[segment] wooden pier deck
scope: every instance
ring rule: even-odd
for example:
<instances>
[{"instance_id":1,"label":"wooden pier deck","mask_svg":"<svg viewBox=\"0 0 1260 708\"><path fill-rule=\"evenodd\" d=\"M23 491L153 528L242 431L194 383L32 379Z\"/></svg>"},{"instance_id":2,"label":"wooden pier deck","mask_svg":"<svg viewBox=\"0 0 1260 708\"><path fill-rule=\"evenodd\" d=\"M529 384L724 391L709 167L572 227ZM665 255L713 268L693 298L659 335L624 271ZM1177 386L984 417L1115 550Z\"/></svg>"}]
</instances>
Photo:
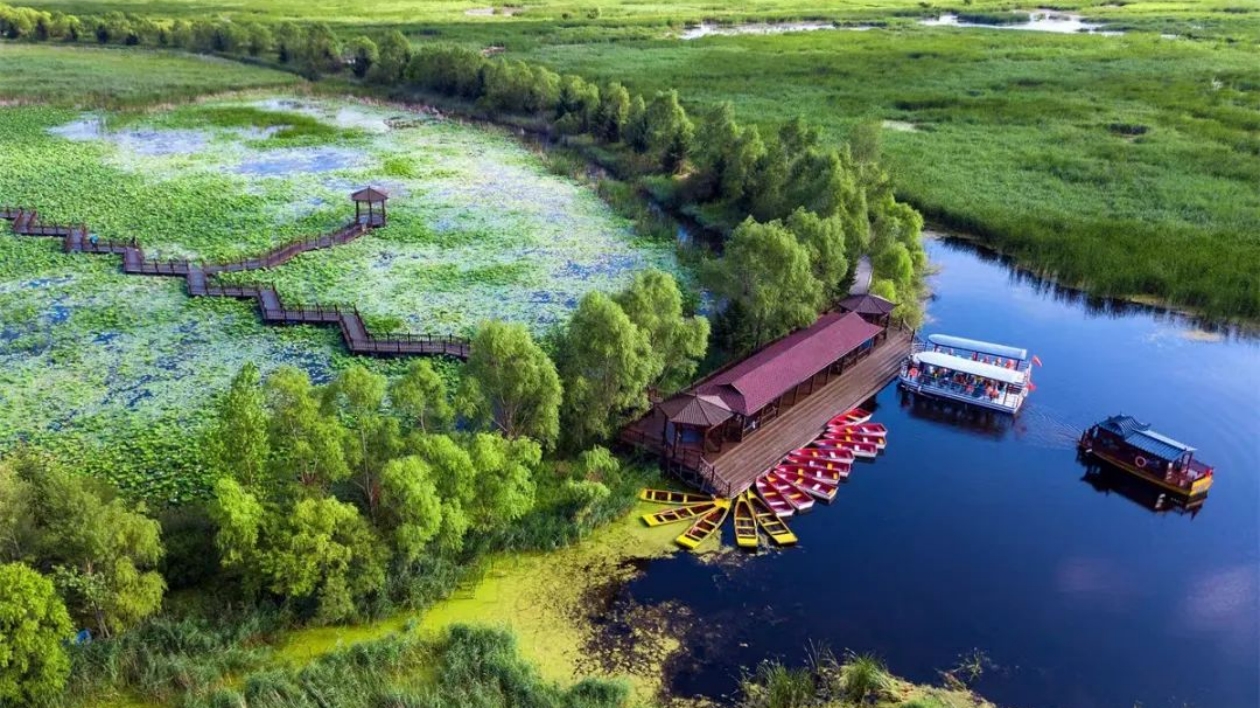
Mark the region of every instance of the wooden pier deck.
<instances>
[{"instance_id":1,"label":"wooden pier deck","mask_svg":"<svg viewBox=\"0 0 1260 708\"><path fill-rule=\"evenodd\" d=\"M286 325L309 324L337 325L348 349L352 354L374 356L424 356L443 355L467 360L470 342L464 338L441 335L399 334L376 336L371 334L356 307L319 305L285 305L274 287L265 284L217 285L215 276L220 273L262 270L282 265L302 253L335 247L357 239L382 223L378 219L356 220L333 232L317 237L279 246L257 257L227 263L200 264L185 260L160 261L146 258L143 250L134 239L124 242L93 240L85 225L52 225L40 223L37 211L18 207L0 207L0 219L12 221L12 232L17 235L61 238L64 252L122 256L122 271L126 274L184 278L189 297L219 297L256 300L264 323Z\"/></svg>"}]
</instances>

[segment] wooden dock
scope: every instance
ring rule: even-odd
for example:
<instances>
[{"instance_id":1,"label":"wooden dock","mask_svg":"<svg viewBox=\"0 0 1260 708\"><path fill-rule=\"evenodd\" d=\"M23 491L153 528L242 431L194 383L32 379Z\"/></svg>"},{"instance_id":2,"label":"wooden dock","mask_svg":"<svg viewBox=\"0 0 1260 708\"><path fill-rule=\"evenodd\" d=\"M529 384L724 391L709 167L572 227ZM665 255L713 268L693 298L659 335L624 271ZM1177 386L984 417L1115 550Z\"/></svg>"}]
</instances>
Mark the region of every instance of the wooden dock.
<instances>
[{"instance_id":1,"label":"wooden dock","mask_svg":"<svg viewBox=\"0 0 1260 708\"><path fill-rule=\"evenodd\" d=\"M897 377L901 364L909 353L913 335L911 331L893 327L870 354L792 404L783 407L776 418L746 435L743 440L725 442L720 451L701 452L698 448L680 448L668 451L659 438L664 422L657 410L624 430L620 441L661 456L663 465L708 492L730 498L749 488L757 477L778 462L790 451L804 446L819 436L828 421L837 414L858 406L871 398Z\"/></svg>"},{"instance_id":2,"label":"wooden dock","mask_svg":"<svg viewBox=\"0 0 1260 708\"><path fill-rule=\"evenodd\" d=\"M216 274L262 270L282 265L302 253L335 247L355 240L383 223L378 219L358 219L331 233L279 246L257 257L225 263L203 264L185 260L150 260L136 241L115 242L92 239L85 225L53 225L40 223L36 210L13 207L0 207L0 219L12 221L12 232L17 235L61 238L64 252L122 256L122 272L135 275L184 278L189 297L219 297L256 300L264 323L283 325L309 324L338 326L348 350L353 354L373 356L448 356L467 360L470 342L464 338L441 335L399 334L376 336L371 334L356 307L335 305L285 305L274 287L264 284L221 285L216 282Z\"/></svg>"}]
</instances>

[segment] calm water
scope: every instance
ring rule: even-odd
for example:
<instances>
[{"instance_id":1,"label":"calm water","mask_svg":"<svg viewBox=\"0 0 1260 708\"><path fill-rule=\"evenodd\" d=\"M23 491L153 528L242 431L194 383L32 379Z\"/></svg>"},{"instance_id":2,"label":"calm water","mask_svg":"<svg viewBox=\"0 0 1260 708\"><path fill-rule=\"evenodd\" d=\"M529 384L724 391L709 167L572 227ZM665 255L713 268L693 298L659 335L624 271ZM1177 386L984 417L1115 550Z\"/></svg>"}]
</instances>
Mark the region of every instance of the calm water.
<instances>
[{"instance_id":1,"label":"calm water","mask_svg":"<svg viewBox=\"0 0 1260 708\"><path fill-rule=\"evenodd\" d=\"M879 654L896 674L929 682L976 647L994 663L976 687L998 704L1037 707L1172 707L1253 708L1260 704L1260 533L1260 347L1253 340L1208 340L1187 324L1147 311L1120 313L1069 299L960 244L936 241L928 248L940 271L927 329L1026 346L1045 362L1034 377L1038 387L1014 425L987 426L958 421L905 403L892 385L876 397L876 419L890 428L889 448L875 462L858 466L834 503L791 522L802 546L735 564L707 565L686 554L651 563L645 575L626 588L624 597L643 603L679 602L695 615L687 655L674 670L672 685L677 694L718 696L733 691L738 669L772 656L803 663L809 642ZM1193 445L1219 472L1203 509L1193 516L1154 512L1117 493L1104 493L1083 479L1085 470L1075 457L1074 441L1084 427L1113 412L1128 412Z\"/></svg>"}]
</instances>

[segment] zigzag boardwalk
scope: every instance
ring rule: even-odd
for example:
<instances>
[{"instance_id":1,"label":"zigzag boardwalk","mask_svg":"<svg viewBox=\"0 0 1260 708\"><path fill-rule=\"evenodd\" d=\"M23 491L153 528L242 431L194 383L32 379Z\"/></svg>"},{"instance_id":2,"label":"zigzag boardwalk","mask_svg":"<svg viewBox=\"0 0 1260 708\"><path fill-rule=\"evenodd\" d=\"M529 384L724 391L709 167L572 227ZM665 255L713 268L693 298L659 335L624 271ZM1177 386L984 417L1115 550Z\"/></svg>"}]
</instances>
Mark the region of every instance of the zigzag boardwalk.
<instances>
[{"instance_id":1,"label":"zigzag boardwalk","mask_svg":"<svg viewBox=\"0 0 1260 708\"><path fill-rule=\"evenodd\" d=\"M195 297L221 297L256 300L263 321L268 324L337 324L349 351L357 355L388 356L444 355L466 360L469 353L469 340L459 337L405 334L377 337L370 333L356 307L314 305L286 306L275 289L268 285L218 285L214 276L220 273L260 270L278 266L305 252L330 248L355 240L373 228L383 225L383 219L359 218L336 231L322 236L281 246L254 258L219 264L198 264L185 260L160 261L147 259L137 241L119 242L92 240L85 225L70 226L39 223L37 211L18 207L0 207L0 219L12 221L12 231L18 235L62 238L64 252L121 255L123 272L127 274L185 278L188 295Z\"/></svg>"}]
</instances>

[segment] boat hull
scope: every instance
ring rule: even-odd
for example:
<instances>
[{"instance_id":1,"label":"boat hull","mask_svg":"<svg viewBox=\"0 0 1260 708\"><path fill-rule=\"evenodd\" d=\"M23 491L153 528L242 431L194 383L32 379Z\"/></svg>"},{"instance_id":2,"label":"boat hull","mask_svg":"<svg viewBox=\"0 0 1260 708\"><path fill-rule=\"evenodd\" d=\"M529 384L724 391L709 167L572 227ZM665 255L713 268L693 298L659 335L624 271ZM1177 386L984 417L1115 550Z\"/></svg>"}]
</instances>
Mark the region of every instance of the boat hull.
<instances>
[{"instance_id":1,"label":"boat hull","mask_svg":"<svg viewBox=\"0 0 1260 708\"><path fill-rule=\"evenodd\" d=\"M1212 485L1214 476L1206 476L1192 482L1188 488L1169 483L1162 478L1135 466L1129 462L1108 454L1100 450L1094 450L1083 448L1082 452L1111 466L1156 487L1187 501L1205 497Z\"/></svg>"}]
</instances>

